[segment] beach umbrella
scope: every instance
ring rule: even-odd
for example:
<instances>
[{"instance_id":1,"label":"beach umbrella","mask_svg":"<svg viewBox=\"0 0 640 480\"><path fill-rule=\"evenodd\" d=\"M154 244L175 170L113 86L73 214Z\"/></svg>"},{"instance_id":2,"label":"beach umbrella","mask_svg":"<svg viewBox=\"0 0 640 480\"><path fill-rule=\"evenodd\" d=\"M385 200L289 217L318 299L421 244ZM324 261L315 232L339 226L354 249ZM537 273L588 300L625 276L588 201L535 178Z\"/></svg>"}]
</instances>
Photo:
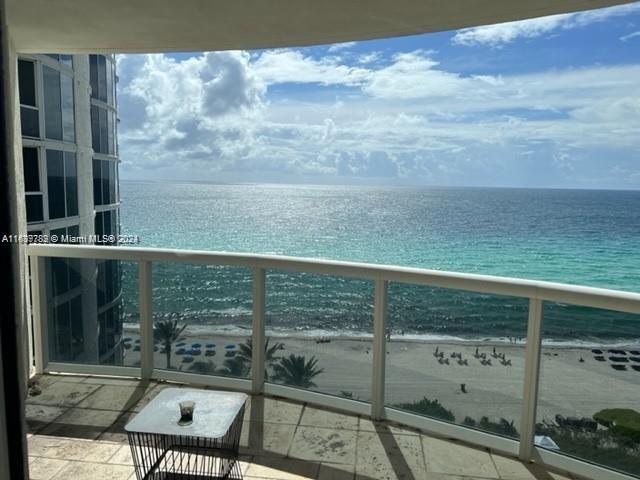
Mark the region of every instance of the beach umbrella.
<instances>
[{"instance_id":1,"label":"beach umbrella","mask_svg":"<svg viewBox=\"0 0 640 480\"><path fill-rule=\"evenodd\" d=\"M216 344L214 343L208 343L210 344L206 344L206 348L210 348L211 349L216 347Z\"/></svg>"},{"instance_id":2,"label":"beach umbrella","mask_svg":"<svg viewBox=\"0 0 640 480\"><path fill-rule=\"evenodd\" d=\"M202 345L199 343L193 343L191 346L194 348L200 348Z\"/></svg>"},{"instance_id":3,"label":"beach umbrella","mask_svg":"<svg viewBox=\"0 0 640 480\"><path fill-rule=\"evenodd\" d=\"M176 343L176 347L182 347L186 345L186 343L182 342L178 342L180 343Z\"/></svg>"},{"instance_id":4,"label":"beach umbrella","mask_svg":"<svg viewBox=\"0 0 640 480\"><path fill-rule=\"evenodd\" d=\"M201 355L201 351L200 349L196 349L191 351L191 355L197 356Z\"/></svg>"},{"instance_id":5,"label":"beach umbrella","mask_svg":"<svg viewBox=\"0 0 640 480\"><path fill-rule=\"evenodd\" d=\"M228 350L232 350L236 348L236 345L234 344L226 344L224 348Z\"/></svg>"},{"instance_id":6,"label":"beach umbrella","mask_svg":"<svg viewBox=\"0 0 640 480\"><path fill-rule=\"evenodd\" d=\"M125 342L129 342L133 339L130 337L124 337L122 340Z\"/></svg>"},{"instance_id":7,"label":"beach umbrella","mask_svg":"<svg viewBox=\"0 0 640 480\"><path fill-rule=\"evenodd\" d=\"M193 362L194 358L192 356L186 355L185 355L182 360L183 363L189 363Z\"/></svg>"},{"instance_id":8,"label":"beach umbrella","mask_svg":"<svg viewBox=\"0 0 640 480\"><path fill-rule=\"evenodd\" d=\"M175 354L178 355L182 355L186 353L186 350L183 348L178 348L180 349L176 350Z\"/></svg>"},{"instance_id":9,"label":"beach umbrella","mask_svg":"<svg viewBox=\"0 0 640 480\"><path fill-rule=\"evenodd\" d=\"M141 341L138 337L135 341L135 343L139 344Z\"/></svg>"}]
</instances>

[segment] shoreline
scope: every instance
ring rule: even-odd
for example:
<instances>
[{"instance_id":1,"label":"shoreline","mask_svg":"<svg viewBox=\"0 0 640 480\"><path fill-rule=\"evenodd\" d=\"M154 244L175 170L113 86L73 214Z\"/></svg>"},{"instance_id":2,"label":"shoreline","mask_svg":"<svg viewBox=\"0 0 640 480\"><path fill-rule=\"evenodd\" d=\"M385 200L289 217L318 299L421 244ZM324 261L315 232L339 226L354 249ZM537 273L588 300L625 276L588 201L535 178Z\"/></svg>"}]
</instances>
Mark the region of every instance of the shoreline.
<instances>
[{"instance_id":1,"label":"shoreline","mask_svg":"<svg viewBox=\"0 0 640 480\"><path fill-rule=\"evenodd\" d=\"M400 342L414 344L436 345L440 344L484 346L503 346L522 347L526 346L526 337L517 337L516 341L509 341L509 337L489 337L467 338L445 335L439 336L431 334L424 334L424 338L419 338L421 334L410 333L402 335L391 333L390 343ZM351 333L317 329L311 330L280 329L276 330L266 328L265 337L282 340L286 339L299 340L314 340L320 338L339 341L360 341L367 342L373 340L373 335L362 332ZM640 351L640 336L636 339L621 339L609 341L601 340L591 340L542 339L542 346L546 348L570 348L580 349L603 348L626 348ZM251 336L252 329L248 327L239 327L235 325L188 325L183 336L194 337L205 337L212 336L233 338ZM125 323L122 330L139 336L139 324Z\"/></svg>"}]
</instances>

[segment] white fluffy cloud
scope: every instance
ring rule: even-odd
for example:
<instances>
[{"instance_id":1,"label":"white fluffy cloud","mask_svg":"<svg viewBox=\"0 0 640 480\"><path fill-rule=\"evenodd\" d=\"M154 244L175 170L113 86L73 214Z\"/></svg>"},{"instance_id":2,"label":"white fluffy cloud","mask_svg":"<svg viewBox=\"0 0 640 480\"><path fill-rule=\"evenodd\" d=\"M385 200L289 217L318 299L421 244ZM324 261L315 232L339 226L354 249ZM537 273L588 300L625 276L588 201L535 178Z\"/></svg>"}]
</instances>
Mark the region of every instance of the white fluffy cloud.
<instances>
[{"instance_id":1,"label":"white fluffy cloud","mask_svg":"<svg viewBox=\"0 0 640 480\"><path fill-rule=\"evenodd\" d=\"M512 42L519 38L533 38L548 34L559 29L565 30L587 26L591 24L604 21L614 17L626 15L630 13L640 11L640 3L635 3L601 9L575 13L555 15L519 21L462 29L455 34L452 40L454 44L470 46L479 45L485 45L496 47Z\"/></svg>"},{"instance_id":2,"label":"white fluffy cloud","mask_svg":"<svg viewBox=\"0 0 640 480\"><path fill-rule=\"evenodd\" d=\"M179 61L163 55L121 56L119 62L120 143L124 177L189 178L224 181L340 181L422 182L453 184L563 184L589 186L591 181L583 173L608 173L602 155L616 155L618 171L640 171L640 141L637 132L640 121L640 65L600 66L510 76L464 75L443 69L428 51L403 52L381 61L353 66L331 56L318 59L296 50L275 50L251 55L245 52L208 53ZM271 89L283 84L298 84L304 94L270 95ZM628 174L625 181L639 183L639 175Z\"/></svg>"}]
</instances>

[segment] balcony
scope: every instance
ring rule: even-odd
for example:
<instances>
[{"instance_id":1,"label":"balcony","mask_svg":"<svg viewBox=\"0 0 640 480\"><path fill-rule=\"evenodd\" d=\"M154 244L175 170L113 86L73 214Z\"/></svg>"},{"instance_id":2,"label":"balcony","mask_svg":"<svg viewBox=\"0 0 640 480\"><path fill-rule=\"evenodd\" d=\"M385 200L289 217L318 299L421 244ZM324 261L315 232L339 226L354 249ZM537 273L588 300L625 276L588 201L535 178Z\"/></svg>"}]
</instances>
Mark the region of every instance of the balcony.
<instances>
[{"instance_id":1,"label":"balcony","mask_svg":"<svg viewBox=\"0 0 640 480\"><path fill-rule=\"evenodd\" d=\"M117 478L130 476L121 428L132 413L168 383L251 392L252 402L242 437L248 478L400 478L558 478L629 479L638 474L638 444L619 438L591 419L603 408L636 409L639 381L634 342L597 353L596 348L548 344L545 337L560 327L567 312L637 331L640 294L544 282L355 263L260 255L95 246L31 245L27 247L31 269L35 370L41 377L42 393L30 398L32 469L55 459L65 477L71 469L78 478L93 468L71 462L93 458ZM443 309L452 322L457 321L456 304L476 307L478 314L507 311L510 327L502 343L485 338L418 340L397 326L406 309ZM52 295L60 278L82 291L103 297L100 304L122 305L123 327L111 326L112 342L98 346L90 325L103 325L100 311L83 308L78 327L62 325L59 309L74 296L67 287ZM95 272L104 261L117 261L122 283L106 295ZM165 323L179 330L172 338L159 335L159 325ZM297 296L284 295L291 284L298 286ZM95 448L101 454L84 456ZM331 334L331 325L343 333Z\"/></svg>"},{"instance_id":2,"label":"balcony","mask_svg":"<svg viewBox=\"0 0 640 480\"><path fill-rule=\"evenodd\" d=\"M372 422L368 417L336 412L308 404L267 396L252 396L246 415L241 439L242 469L246 479L300 479L339 480L356 478L360 480L407 479L429 479L450 480L479 475L486 479L563 479L570 478L532 464L528 465L481 448L475 448L463 443L424 434L415 429L387 422ZM134 478L131 455L123 425L164 387L178 385L166 382L70 375L42 375L37 380L41 393L27 400L27 419L30 430L29 444L31 479L42 480L71 478L78 480L101 478L116 480Z\"/></svg>"}]
</instances>

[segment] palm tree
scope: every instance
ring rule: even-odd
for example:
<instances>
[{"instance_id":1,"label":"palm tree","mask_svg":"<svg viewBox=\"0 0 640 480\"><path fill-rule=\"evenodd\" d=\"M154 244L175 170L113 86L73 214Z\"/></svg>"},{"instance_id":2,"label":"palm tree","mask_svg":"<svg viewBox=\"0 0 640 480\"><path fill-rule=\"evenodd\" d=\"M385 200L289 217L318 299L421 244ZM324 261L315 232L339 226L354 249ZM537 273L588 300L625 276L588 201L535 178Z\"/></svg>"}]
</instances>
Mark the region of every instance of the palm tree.
<instances>
[{"instance_id":1,"label":"palm tree","mask_svg":"<svg viewBox=\"0 0 640 480\"><path fill-rule=\"evenodd\" d=\"M273 379L281 382L287 385L310 388L317 385L311 380L325 370L317 368L317 359L313 355L307 362L305 356L297 356L292 354L288 357L281 358L279 363L273 365L274 375Z\"/></svg>"},{"instance_id":2,"label":"palm tree","mask_svg":"<svg viewBox=\"0 0 640 480\"><path fill-rule=\"evenodd\" d=\"M266 339L264 351L265 351L265 368L264 377L267 381L269 377L267 367L271 366L281 358L281 357L277 355L277 352L284 349L284 344L280 342L276 342L270 346L270 339ZM241 359L245 362L250 365L251 363L253 353L252 346L252 339L247 339L244 344L240 344L238 347L238 351L235 357Z\"/></svg>"},{"instance_id":3,"label":"palm tree","mask_svg":"<svg viewBox=\"0 0 640 480\"><path fill-rule=\"evenodd\" d=\"M172 345L180 336L185 329L187 325L178 326L178 320L165 320L157 322L154 327L154 339L164 347L166 356L167 369L171 369L171 351Z\"/></svg>"},{"instance_id":4,"label":"palm tree","mask_svg":"<svg viewBox=\"0 0 640 480\"><path fill-rule=\"evenodd\" d=\"M249 364L242 358L235 356L224 361L223 366L218 372L223 375L244 378L248 376L250 371L250 362Z\"/></svg>"},{"instance_id":5,"label":"palm tree","mask_svg":"<svg viewBox=\"0 0 640 480\"><path fill-rule=\"evenodd\" d=\"M203 374L210 374L215 372L216 368L215 363L210 360L208 361L196 361L189 367L189 371L194 373Z\"/></svg>"}]
</instances>

